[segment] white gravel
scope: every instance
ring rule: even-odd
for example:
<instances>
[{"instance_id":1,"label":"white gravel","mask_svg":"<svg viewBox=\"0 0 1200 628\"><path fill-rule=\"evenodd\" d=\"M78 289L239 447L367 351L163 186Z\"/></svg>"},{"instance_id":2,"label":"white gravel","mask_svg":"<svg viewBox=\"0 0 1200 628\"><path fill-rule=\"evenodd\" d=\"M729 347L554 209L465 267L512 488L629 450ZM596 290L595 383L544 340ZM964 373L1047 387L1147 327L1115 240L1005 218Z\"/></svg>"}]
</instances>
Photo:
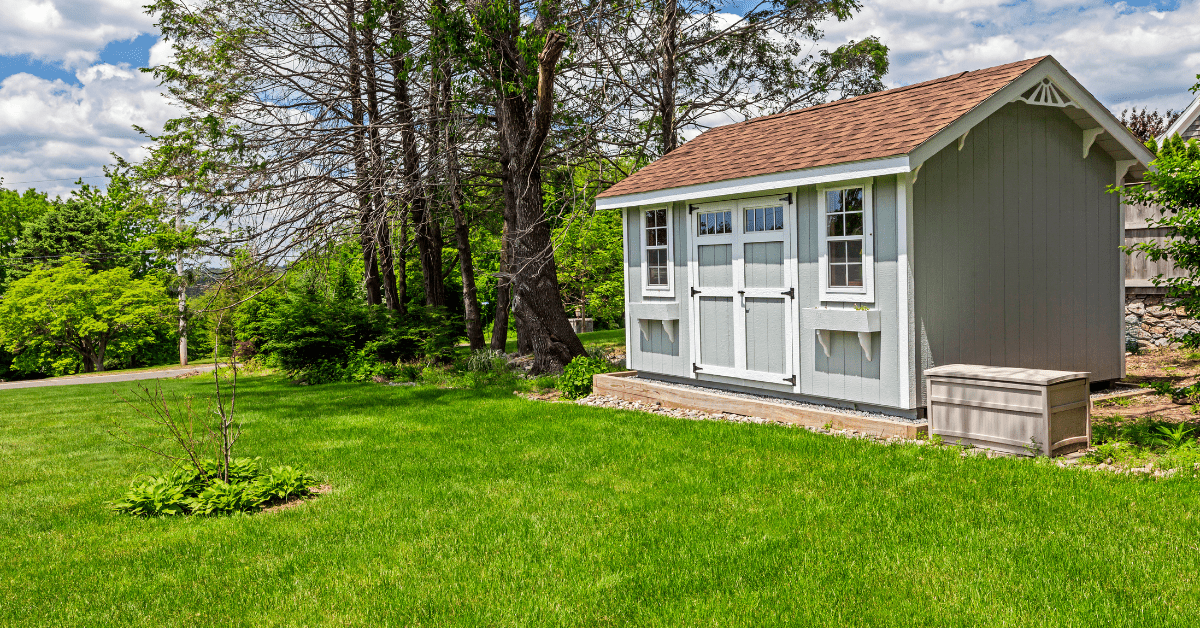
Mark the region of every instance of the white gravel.
<instances>
[{"instance_id":1,"label":"white gravel","mask_svg":"<svg viewBox=\"0 0 1200 628\"><path fill-rule=\"evenodd\" d=\"M757 401L776 403L814 410L849 415L913 423L923 423L915 419L887 414L827 405L804 402L778 397L716 389L634 376L628 379L644 381L655 384L712 393L716 392L728 396Z\"/></svg>"}]
</instances>

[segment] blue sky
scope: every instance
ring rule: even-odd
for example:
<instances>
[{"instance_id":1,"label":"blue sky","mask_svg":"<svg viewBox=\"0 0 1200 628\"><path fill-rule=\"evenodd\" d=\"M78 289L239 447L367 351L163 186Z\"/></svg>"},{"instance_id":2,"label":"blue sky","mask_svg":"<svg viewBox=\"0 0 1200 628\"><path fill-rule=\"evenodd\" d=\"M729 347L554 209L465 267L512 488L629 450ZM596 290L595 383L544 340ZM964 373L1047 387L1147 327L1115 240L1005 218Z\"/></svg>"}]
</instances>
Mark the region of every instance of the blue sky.
<instances>
[{"instance_id":1,"label":"blue sky","mask_svg":"<svg viewBox=\"0 0 1200 628\"><path fill-rule=\"evenodd\" d=\"M896 86L1051 53L1114 113L1130 105L1182 109L1193 98L1187 91L1200 71L1200 0L1020 0L1002 3L990 0L861 0L863 8L851 21L824 25L827 46L870 35L879 36L891 49L892 70L885 82ZM144 154L143 140L131 127L134 123L153 131L176 113L152 78L136 69L166 59L169 53L142 7L146 0L0 0L0 177L5 187L35 187L56 194L68 194L76 177L99 175L113 152L135 160Z\"/></svg>"}]
</instances>

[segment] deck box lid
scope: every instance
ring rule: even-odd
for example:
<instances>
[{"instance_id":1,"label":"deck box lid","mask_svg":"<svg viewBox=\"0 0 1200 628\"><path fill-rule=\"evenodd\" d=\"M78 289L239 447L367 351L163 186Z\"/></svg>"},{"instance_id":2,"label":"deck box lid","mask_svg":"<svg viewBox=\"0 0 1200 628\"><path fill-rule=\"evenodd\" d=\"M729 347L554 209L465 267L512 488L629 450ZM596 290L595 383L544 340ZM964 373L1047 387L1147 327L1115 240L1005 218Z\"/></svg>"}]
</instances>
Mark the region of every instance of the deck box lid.
<instances>
[{"instance_id":1,"label":"deck box lid","mask_svg":"<svg viewBox=\"0 0 1200 628\"><path fill-rule=\"evenodd\" d=\"M1020 368L1016 367L999 367L979 365L951 364L923 370L926 376L985 380L1038 385L1049 385L1061 382L1087 378L1091 373L1064 371Z\"/></svg>"}]
</instances>

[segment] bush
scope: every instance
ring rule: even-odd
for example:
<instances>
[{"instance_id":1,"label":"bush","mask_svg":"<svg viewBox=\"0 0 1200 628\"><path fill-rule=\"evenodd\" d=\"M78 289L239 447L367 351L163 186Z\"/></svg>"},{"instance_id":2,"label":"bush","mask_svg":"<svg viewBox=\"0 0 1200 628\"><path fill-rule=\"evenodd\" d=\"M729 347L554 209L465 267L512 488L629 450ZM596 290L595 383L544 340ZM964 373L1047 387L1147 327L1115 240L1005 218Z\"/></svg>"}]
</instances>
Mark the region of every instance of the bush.
<instances>
[{"instance_id":1,"label":"bush","mask_svg":"<svg viewBox=\"0 0 1200 628\"><path fill-rule=\"evenodd\" d=\"M229 483L219 479L220 462L212 459L201 460L198 468L178 468L159 477L149 477L133 484L122 498L108 505L115 511L136 516L207 515L229 514L256 510L264 504L309 495L316 482L314 478L290 466L275 467L264 473L257 458L241 458L230 461Z\"/></svg>"},{"instance_id":2,"label":"bush","mask_svg":"<svg viewBox=\"0 0 1200 628\"><path fill-rule=\"evenodd\" d=\"M572 399L588 396L592 390L592 378L594 374L611 372L614 370L606 359L584 356L580 356L573 359L565 368L558 381L558 387L565 397Z\"/></svg>"},{"instance_id":3,"label":"bush","mask_svg":"<svg viewBox=\"0 0 1200 628\"><path fill-rule=\"evenodd\" d=\"M259 351L269 354L272 362L284 370L312 384L348 381L372 381L378 378L390 379L402 374L396 363L420 358L448 363L463 328L440 308L413 306L403 315L377 307L366 306L350 300L326 301L295 298L280 304L256 329L267 339Z\"/></svg>"}]
</instances>

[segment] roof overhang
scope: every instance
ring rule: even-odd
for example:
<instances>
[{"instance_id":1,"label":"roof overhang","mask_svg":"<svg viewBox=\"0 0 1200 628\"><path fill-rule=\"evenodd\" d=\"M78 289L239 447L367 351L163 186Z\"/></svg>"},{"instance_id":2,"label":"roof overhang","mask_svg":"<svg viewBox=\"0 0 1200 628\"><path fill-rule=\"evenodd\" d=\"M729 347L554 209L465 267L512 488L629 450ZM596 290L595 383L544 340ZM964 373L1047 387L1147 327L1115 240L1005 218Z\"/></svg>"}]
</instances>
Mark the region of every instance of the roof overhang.
<instances>
[{"instance_id":1,"label":"roof overhang","mask_svg":"<svg viewBox=\"0 0 1200 628\"><path fill-rule=\"evenodd\" d=\"M786 188L910 172L910 158L906 155L852 162L715 182L601 198L596 199L596 210L602 210L699 199L709 199L720 196L737 196Z\"/></svg>"},{"instance_id":2,"label":"roof overhang","mask_svg":"<svg viewBox=\"0 0 1200 628\"><path fill-rule=\"evenodd\" d=\"M1176 134L1180 134L1198 117L1200 117L1200 95L1198 95L1185 109L1177 119L1166 130L1162 135L1156 139L1161 143L1165 139Z\"/></svg>"},{"instance_id":3,"label":"roof overhang","mask_svg":"<svg viewBox=\"0 0 1200 628\"><path fill-rule=\"evenodd\" d=\"M973 109L924 142L909 154L914 169L947 146L963 137L975 126L1006 105L1016 100L1047 77L1073 101L1074 105L1061 108L1083 131L1093 130L1088 144L1104 150L1119 164L1125 164L1129 175L1139 179L1155 157L1115 116L1085 89L1052 57L1047 57Z\"/></svg>"},{"instance_id":4,"label":"roof overhang","mask_svg":"<svg viewBox=\"0 0 1200 628\"><path fill-rule=\"evenodd\" d=\"M1081 152L1086 155L1093 147L1106 151L1118 164L1113 183L1119 183L1127 174L1139 180L1155 157L1117 118L1074 79L1051 56L1046 58L908 153L896 156L810 168L602 198L596 199L596 209L603 210L670 202L738 196L793 187L912 172L917 170L928 159L952 143L960 140L975 126L1043 81L1048 77L1074 104L1060 109L1081 128ZM1192 106L1200 107L1199 98Z\"/></svg>"}]
</instances>

